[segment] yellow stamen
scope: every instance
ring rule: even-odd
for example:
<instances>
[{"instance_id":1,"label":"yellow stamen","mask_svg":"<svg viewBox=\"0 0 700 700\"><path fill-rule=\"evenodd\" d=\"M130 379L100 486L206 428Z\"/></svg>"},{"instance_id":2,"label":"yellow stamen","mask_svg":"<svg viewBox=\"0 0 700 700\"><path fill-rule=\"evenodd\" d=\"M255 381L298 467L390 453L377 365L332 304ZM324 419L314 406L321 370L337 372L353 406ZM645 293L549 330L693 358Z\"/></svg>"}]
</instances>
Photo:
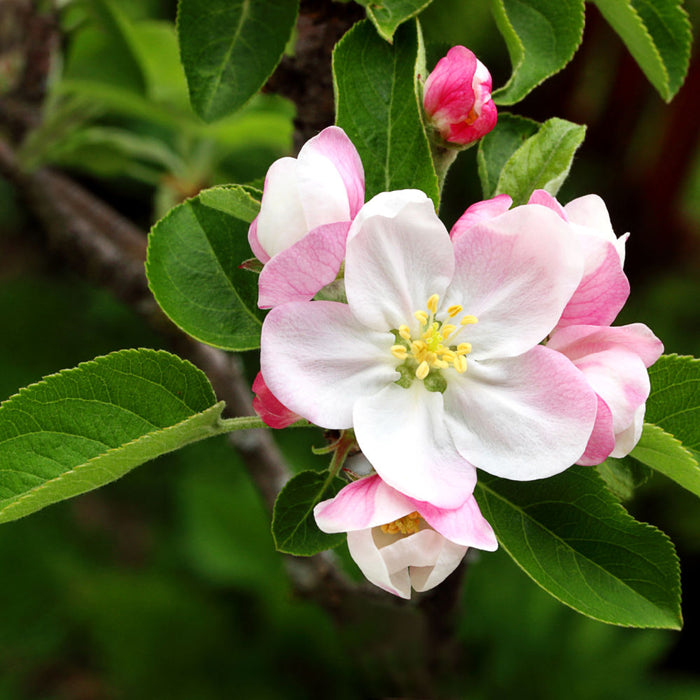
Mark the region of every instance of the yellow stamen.
<instances>
[{"instance_id":1,"label":"yellow stamen","mask_svg":"<svg viewBox=\"0 0 700 700\"><path fill-rule=\"evenodd\" d=\"M476 316L470 315L466 315L460 320L460 325L464 326L465 325L474 324L478 322L478 320Z\"/></svg>"},{"instance_id":2,"label":"yellow stamen","mask_svg":"<svg viewBox=\"0 0 700 700\"><path fill-rule=\"evenodd\" d=\"M459 355L454 359L453 364L454 368L458 373L462 373L466 372L467 368L467 360L463 355Z\"/></svg>"},{"instance_id":3,"label":"yellow stamen","mask_svg":"<svg viewBox=\"0 0 700 700\"><path fill-rule=\"evenodd\" d=\"M430 369L428 362L427 363L424 359L419 365L416 370L415 374L417 378L423 380L428 376Z\"/></svg>"},{"instance_id":4,"label":"yellow stamen","mask_svg":"<svg viewBox=\"0 0 700 700\"><path fill-rule=\"evenodd\" d=\"M390 523L384 524L380 526L381 530L388 534L402 534L404 535L413 534L419 531L421 517L417 510Z\"/></svg>"},{"instance_id":5,"label":"yellow stamen","mask_svg":"<svg viewBox=\"0 0 700 700\"><path fill-rule=\"evenodd\" d=\"M454 318L457 315L463 310L463 306L456 304L458 305L453 305L449 307L448 307L447 311L450 318Z\"/></svg>"},{"instance_id":6,"label":"yellow stamen","mask_svg":"<svg viewBox=\"0 0 700 700\"><path fill-rule=\"evenodd\" d=\"M407 356L407 348L403 345L395 345L391 347L391 352L394 357L401 360L405 360Z\"/></svg>"},{"instance_id":7,"label":"yellow stamen","mask_svg":"<svg viewBox=\"0 0 700 700\"><path fill-rule=\"evenodd\" d=\"M470 343L466 342L464 343L460 343L457 347L457 351L456 349L457 354L461 355L468 354L470 353L472 349L472 345Z\"/></svg>"},{"instance_id":8,"label":"yellow stamen","mask_svg":"<svg viewBox=\"0 0 700 700\"><path fill-rule=\"evenodd\" d=\"M414 313L414 317L421 322L422 325L427 325L428 320L428 316L426 312L421 310L419 310Z\"/></svg>"},{"instance_id":9,"label":"yellow stamen","mask_svg":"<svg viewBox=\"0 0 700 700\"><path fill-rule=\"evenodd\" d=\"M400 325L398 331L400 336L406 340L410 341L411 337L410 330L408 326L406 325Z\"/></svg>"},{"instance_id":10,"label":"yellow stamen","mask_svg":"<svg viewBox=\"0 0 700 700\"><path fill-rule=\"evenodd\" d=\"M453 333L457 330L456 326L452 324L443 324L441 330L441 334L443 339L447 339Z\"/></svg>"},{"instance_id":11,"label":"yellow stamen","mask_svg":"<svg viewBox=\"0 0 700 700\"><path fill-rule=\"evenodd\" d=\"M437 307L439 300L439 295L433 294L427 301L426 305L429 311L434 315L437 311Z\"/></svg>"}]
</instances>

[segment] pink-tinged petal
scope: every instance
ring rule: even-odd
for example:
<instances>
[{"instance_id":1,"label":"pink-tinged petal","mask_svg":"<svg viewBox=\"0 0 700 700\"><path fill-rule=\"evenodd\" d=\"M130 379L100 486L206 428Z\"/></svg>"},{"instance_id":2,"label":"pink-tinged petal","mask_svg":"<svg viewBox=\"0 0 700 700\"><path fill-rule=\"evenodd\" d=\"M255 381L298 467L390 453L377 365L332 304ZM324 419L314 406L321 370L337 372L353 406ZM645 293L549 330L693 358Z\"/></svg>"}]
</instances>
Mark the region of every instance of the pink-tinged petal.
<instances>
[{"instance_id":1,"label":"pink-tinged petal","mask_svg":"<svg viewBox=\"0 0 700 700\"><path fill-rule=\"evenodd\" d=\"M321 226L311 231L299 241L288 248L280 252L265 265L259 277L259 293L258 304L260 308L270 308L291 301L308 301L321 289L335 280L345 255L345 244L350 222L342 222Z\"/></svg>"},{"instance_id":2,"label":"pink-tinged petal","mask_svg":"<svg viewBox=\"0 0 700 700\"><path fill-rule=\"evenodd\" d=\"M556 331L547 342L548 347L563 353L573 361L577 360L586 356L615 348L624 348L638 355L646 367L650 367L660 356L663 352L663 344L645 324L636 323L623 326L611 327L603 327L587 325L570 326Z\"/></svg>"},{"instance_id":3,"label":"pink-tinged petal","mask_svg":"<svg viewBox=\"0 0 700 700\"><path fill-rule=\"evenodd\" d=\"M449 540L457 544L489 551L496 551L498 543L493 529L482 515L472 494L460 507L453 509L445 509L437 508L432 504L413 500L414 507L430 526Z\"/></svg>"},{"instance_id":4,"label":"pink-tinged petal","mask_svg":"<svg viewBox=\"0 0 700 700\"><path fill-rule=\"evenodd\" d=\"M627 428L634 419L634 415L638 408L646 402L650 389L648 373L639 356L623 348L613 348L577 359L574 363L581 371L592 388L605 402L612 413L613 421L613 432L618 433Z\"/></svg>"},{"instance_id":5,"label":"pink-tinged petal","mask_svg":"<svg viewBox=\"0 0 700 700\"><path fill-rule=\"evenodd\" d=\"M260 211L257 218L256 237L258 245L271 257L300 240L310 229L300 196L298 184L297 159L286 157L274 162L268 170L265 181Z\"/></svg>"},{"instance_id":6,"label":"pink-tinged petal","mask_svg":"<svg viewBox=\"0 0 700 700\"><path fill-rule=\"evenodd\" d=\"M430 589L441 583L457 568L467 552L467 548L443 538L439 546L435 563L431 566L424 567L412 566L410 570L410 579L412 587L419 593Z\"/></svg>"},{"instance_id":7,"label":"pink-tinged petal","mask_svg":"<svg viewBox=\"0 0 700 700\"><path fill-rule=\"evenodd\" d=\"M422 192L414 189L378 194L360 210L351 227L348 236L345 269L345 285L349 305L358 318L369 327L378 330L396 329L404 323L417 332L418 323L413 315L416 310L424 309L428 298L434 294L443 294L449 283L454 267L454 256L448 232L435 213L433 202Z\"/></svg>"},{"instance_id":8,"label":"pink-tinged petal","mask_svg":"<svg viewBox=\"0 0 700 700\"><path fill-rule=\"evenodd\" d=\"M512 198L506 194L501 194L490 199L474 203L466 209L464 213L457 221L451 229L450 233L453 243L473 226L478 223L495 217L503 213L509 209L512 204Z\"/></svg>"},{"instance_id":9,"label":"pink-tinged petal","mask_svg":"<svg viewBox=\"0 0 700 700\"><path fill-rule=\"evenodd\" d=\"M377 474L355 481L344 487L334 498L319 503L313 510L317 525L322 531L330 533L351 531L374 527L392 522L414 511L415 507L411 500L386 484L385 484Z\"/></svg>"},{"instance_id":10,"label":"pink-tinged petal","mask_svg":"<svg viewBox=\"0 0 700 700\"><path fill-rule=\"evenodd\" d=\"M568 217L564 208L550 193L542 189L536 189L531 195L528 204L538 204L546 207L550 209L560 216L564 221L568 221Z\"/></svg>"},{"instance_id":11,"label":"pink-tinged petal","mask_svg":"<svg viewBox=\"0 0 700 700\"><path fill-rule=\"evenodd\" d=\"M354 427L358 444L383 480L402 493L442 508L458 508L472 494L476 481L476 473L472 465L459 455L445 427L442 394L427 391L422 382L416 381L407 389L392 383L376 394L367 396L357 401L354 412Z\"/></svg>"},{"instance_id":12,"label":"pink-tinged petal","mask_svg":"<svg viewBox=\"0 0 700 700\"><path fill-rule=\"evenodd\" d=\"M570 222L578 228L589 234L594 235L613 244L620 258L621 264L625 262L625 243L629 235L628 233L617 238L614 232L607 209L603 200L597 195L591 194L573 200L564 207Z\"/></svg>"},{"instance_id":13,"label":"pink-tinged petal","mask_svg":"<svg viewBox=\"0 0 700 700\"><path fill-rule=\"evenodd\" d=\"M576 464L587 466L593 466L601 463L608 457L615 447L615 435L613 429L613 418L610 409L602 398L598 397L598 408L594 428L585 451Z\"/></svg>"},{"instance_id":14,"label":"pink-tinged petal","mask_svg":"<svg viewBox=\"0 0 700 700\"><path fill-rule=\"evenodd\" d=\"M426 115L437 124L457 122L467 119L474 105L476 98L473 82L477 69L478 60L472 51L462 46L455 46L450 49L445 57L441 58L426 80L423 99Z\"/></svg>"},{"instance_id":15,"label":"pink-tinged petal","mask_svg":"<svg viewBox=\"0 0 700 700\"><path fill-rule=\"evenodd\" d=\"M557 327L561 328L572 325L591 325L608 326L616 317L628 298L630 289L628 279L624 273L618 253L614 245L596 236L581 233L578 237L585 263L584 274L578 287L563 312Z\"/></svg>"},{"instance_id":16,"label":"pink-tinged petal","mask_svg":"<svg viewBox=\"0 0 700 700\"><path fill-rule=\"evenodd\" d=\"M265 383L260 371L253 382L252 389L256 395L253 400L253 408L266 424L272 428L279 429L287 427L300 419L298 415L288 409L274 396Z\"/></svg>"},{"instance_id":17,"label":"pink-tinged petal","mask_svg":"<svg viewBox=\"0 0 700 700\"><path fill-rule=\"evenodd\" d=\"M348 548L352 557L364 575L371 583L388 592L405 599L410 599L411 585L407 566L393 572L389 571L380 551L374 540L372 528L348 532L347 539Z\"/></svg>"},{"instance_id":18,"label":"pink-tinged petal","mask_svg":"<svg viewBox=\"0 0 700 700\"><path fill-rule=\"evenodd\" d=\"M496 104L490 99L483 103L479 116L472 122L466 121L455 123L450 125L448 135L442 137L449 142L464 145L470 144L486 135L496 126L498 116Z\"/></svg>"},{"instance_id":19,"label":"pink-tinged petal","mask_svg":"<svg viewBox=\"0 0 700 700\"><path fill-rule=\"evenodd\" d=\"M263 263L269 262L270 257L259 242L257 235L257 225L258 217L256 217L250 225L248 235L249 244L256 258Z\"/></svg>"},{"instance_id":20,"label":"pink-tinged petal","mask_svg":"<svg viewBox=\"0 0 700 700\"><path fill-rule=\"evenodd\" d=\"M390 349L395 340L392 334L371 331L357 321L346 304L322 301L291 302L275 308L268 314L263 325L261 338L261 370L267 384L276 397L290 409L321 427L341 429L352 427L352 413L355 402L361 397L375 394L383 387L397 380L399 375L395 368L398 361L391 355Z\"/></svg>"},{"instance_id":21,"label":"pink-tinged petal","mask_svg":"<svg viewBox=\"0 0 700 700\"><path fill-rule=\"evenodd\" d=\"M461 236L454 244L456 263L455 273L448 292L447 303L463 305L464 313L475 315L479 323L467 326L453 338L455 343L466 342L473 344L472 356L477 359L512 356L525 352L544 339L557 323L564 308L580 281L583 265L577 240L571 236L566 223L550 210L538 205L525 205L508 211L495 218L477 224L470 229L469 235Z\"/></svg>"},{"instance_id":22,"label":"pink-tinged petal","mask_svg":"<svg viewBox=\"0 0 700 700\"><path fill-rule=\"evenodd\" d=\"M307 143L302 149L301 158L304 151L313 151L325 157L333 163L343 181L349 205L349 215L352 220L364 203L364 173L362 163L355 147L342 129L335 126L330 126L325 129Z\"/></svg>"},{"instance_id":23,"label":"pink-tinged petal","mask_svg":"<svg viewBox=\"0 0 700 700\"><path fill-rule=\"evenodd\" d=\"M524 481L548 477L561 472L576 462L584 452L594 425L598 399L583 375L566 357L544 346L537 346L521 356L488 362L470 361L465 375L451 375L444 397L447 427L460 453L472 464L496 476Z\"/></svg>"},{"instance_id":24,"label":"pink-tinged petal","mask_svg":"<svg viewBox=\"0 0 700 700\"><path fill-rule=\"evenodd\" d=\"M644 422L645 408L645 404L642 404L637 410L630 425L615 436L616 439L615 446L610 456L616 458L620 458L628 455L637 444L642 434Z\"/></svg>"}]
</instances>

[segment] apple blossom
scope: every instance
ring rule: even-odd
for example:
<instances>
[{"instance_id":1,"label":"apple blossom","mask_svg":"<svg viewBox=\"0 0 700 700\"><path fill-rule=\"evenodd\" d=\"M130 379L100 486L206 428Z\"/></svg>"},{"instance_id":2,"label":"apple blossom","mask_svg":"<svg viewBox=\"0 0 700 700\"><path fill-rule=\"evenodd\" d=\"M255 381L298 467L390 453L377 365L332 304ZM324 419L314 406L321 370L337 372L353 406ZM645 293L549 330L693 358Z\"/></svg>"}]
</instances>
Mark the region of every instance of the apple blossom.
<instances>
[{"instance_id":1,"label":"apple blossom","mask_svg":"<svg viewBox=\"0 0 700 700\"><path fill-rule=\"evenodd\" d=\"M331 125L303 145L297 158L285 157L274 162L268 170L265 181L260 212L249 228L249 242L256 257L265 264L259 279L259 307L268 308L286 301L311 299L319 290L335 279L345 254L345 241L351 221L364 202L364 174L362 164L356 149L342 129Z\"/></svg>"},{"instance_id":2,"label":"apple blossom","mask_svg":"<svg viewBox=\"0 0 700 700\"><path fill-rule=\"evenodd\" d=\"M592 430L596 411L596 395L574 365L560 353L538 344L552 331L581 278L583 264L578 245L562 219L545 207L527 204L477 224L453 243L426 195L416 189L378 194L358 212L348 235L344 276L348 304L326 301L289 302L271 310L263 325L261 340L261 371L270 390L290 410L325 428L354 429L358 444L384 481L402 493L440 508L459 508L473 491L477 468L517 481L543 478L563 471L582 456Z\"/></svg>"},{"instance_id":3,"label":"apple blossom","mask_svg":"<svg viewBox=\"0 0 700 700\"><path fill-rule=\"evenodd\" d=\"M459 564L470 546L494 552L498 545L492 528L483 517L473 496L469 496L457 509L445 510L405 496L388 485L376 474L353 482L344 488L332 499L321 502L314 508L314 516L320 529L329 533L346 532L350 554L369 581L392 594L408 599L412 587L417 591L425 591L441 583Z\"/></svg>"},{"instance_id":4,"label":"apple blossom","mask_svg":"<svg viewBox=\"0 0 700 700\"><path fill-rule=\"evenodd\" d=\"M455 46L439 61L425 82L423 100L424 110L429 123L435 127L445 141L455 144L466 145L478 140L494 128L497 121L497 109L491 98L492 79L489 72L470 50L463 46Z\"/></svg>"}]
</instances>

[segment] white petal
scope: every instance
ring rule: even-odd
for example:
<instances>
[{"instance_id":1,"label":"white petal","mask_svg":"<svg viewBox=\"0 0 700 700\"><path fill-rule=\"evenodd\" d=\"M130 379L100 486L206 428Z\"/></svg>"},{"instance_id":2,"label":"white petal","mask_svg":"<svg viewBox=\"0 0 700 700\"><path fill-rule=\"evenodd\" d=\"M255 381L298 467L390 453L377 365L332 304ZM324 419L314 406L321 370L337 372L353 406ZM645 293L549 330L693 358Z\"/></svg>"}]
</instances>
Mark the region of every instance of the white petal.
<instances>
[{"instance_id":1,"label":"white petal","mask_svg":"<svg viewBox=\"0 0 700 700\"><path fill-rule=\"evenodd\" d=\"M583 265L576 237L571 235L566 222L548 208L535 204L517 207L487 221L479 222L455 242L456 269L448 294L448 304L461 304L466 314L476 315L478 324L467 326L453 342L471 342L475 359L513 356L528 350L541 341L553 329L569 299L580 282Z\"/></svg>"},{"instance_id":2,"label":"white petal","mask_svg":"<svg viewBox=\"0 0 700 700\"><path fill-rule=\"evenodd\" d=\"M458 508L472 494L476 480L475 468L458 453L445 425L442 394L427 391L419 379L406 389L392 383L373 395L367 395L356 402L353 417L356 436L362 450L384 481L402 493L421 501L427 501L439 508Z\"/></svg>"},{"instance_id":3,"label":"white petal","mask_svg":"<svg viewBox=\"0 0 700 700\"><path fill-rule=\"evenodd\" d=\"M345 283L348 302L358 318L376 330L395 329L404 323L417 332L417 322L413 315L416 310L424 309L428 298L434 294L442 295L450 281L454 267L454 256L448 232L435 213L433 202L416 189L378 194L362 208L353 222L348 237L345 270Z\"/></svg>"},{"instance_id":4,"label":"white petal","mask_svg":"<svg viewBox=\"0 0 700 700\"><path fill-rule=\"evenodd\" d=\"M597 409L597 399L582 373L563 355L542 346L538 346L521 356L492 362L470 362L467 373L450 380L444 395L447 425L460 453L477 467L497 476L517 480L529 480L543 478L562 472L577 461L584 452L593 428Z\"/></svg>"},{"instance_id":5,"label":"white petal","mask_svg":"<svg viewBox=\"0 0 700 700\"><path fill-rule=\"evenodd\" d=\"M285 157L274 162L269 168L266 176L260 212L257 218L257 241L270 257L289 247L302 238L310 230L302 204L298 187L297 162L295 158Z\"/></svg>"},{"instance_id":6,"label":"white petal","mask_svg":"<svg viewBox=\"0 0 700 700\"><path fill-rule=\"evenodd\" d=\"M353 559L366 577L370 582L386 591L405 599L410 599L411 584L407 567L398 571L390 573L384 560L373 538L373 529L367 529L348 532L347 539L348 548Z\"/></svg>"},{"instance_id":7,"label":"white petal","mask_svg":"<svg viewBox=\"0 0 700 700\"><path fill-rule=\"evenodd\" d=\"M467 552L467 547L455 543L442 537L435 564L428 567L410 567L410 574L411 585L418 592L429 590L444 581L458 566Z\"/></svg>"},{"instance_id":8,"label":"white petal","mask_svg":"<svg viewBox=\"0 0 700 700\"><path fill-rule=\"evenodd\" d=\"M313 301L308 302L291 302L275 308L266 317L261 334L261 370L266 383L277 399L291 410L322 427L342 429L351 427L353 406L359 398L372 395L400 377L394 369L398 361L389 352L395 340L393 335L369 330L357 321L347 305L335 302Z\"/></svg>"}]
</instances>

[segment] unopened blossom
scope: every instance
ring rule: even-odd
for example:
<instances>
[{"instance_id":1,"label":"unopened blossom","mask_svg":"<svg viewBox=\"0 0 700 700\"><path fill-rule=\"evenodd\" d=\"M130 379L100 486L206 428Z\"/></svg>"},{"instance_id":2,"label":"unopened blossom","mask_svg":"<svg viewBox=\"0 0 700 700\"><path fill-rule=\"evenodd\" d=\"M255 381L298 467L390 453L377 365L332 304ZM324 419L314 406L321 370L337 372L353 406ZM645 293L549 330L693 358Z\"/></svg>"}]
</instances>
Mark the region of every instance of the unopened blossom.
<instances>
[{"instance_id":1,"label":"unopened blossom","mask_svg":"<svg viewBox=\"0 0 700 700\"><path fill-rule=\"evenodd\" d=\"M455 46L439 61L425 82L423 99L424 111L428 121L440 134L445 141L460 145L469 144L479 139L493 129L497 121L497 109L491 98L492 79L488 70L469 49L463 46Z\"/></svg>"},{"instance_id":2,"label":"unopened blossom","mask_svg":"<svg viewBox=\"0 0 700 700\"><path fill-rule=\"evenodd\" d=\"M540 344L557 324L563 310L582 278L583 262L578 245L561 218L544 206L525 205L478 223L453 243L426 195L413 189L379 194L359 210L348 235L344 277L348 304L325 301L292 302L273 308L262 326L261 371L270 390L290 410L325 428L354 429L359 446L384 481L405 495L446 509L460 507L473 491L477 467L498 476L519 480L543 478L561 472L581 458L593 428L597 398L580 371L563 355Z\"/></svg>"},{"instance_id":3,"label":"unopened blossom","mask_svg":"<svg viewBox=\"0 0 700 700\"><path fill-rule=\"evenodd\" d=\"M261 373L259 371L252 385L252 390L255 394L253 401L253 408L256 412L268 426L277 429L286 428L302 418L288 409L275 397L266 385Z\"/></svg>"},{"instance_id":4,"label":"unopened blossom","mask_svg":"<svg viewBox=\"0 0 700 700\"><path fill-rule=\"evenodd\" d=\"M285 157L274 162L268 170L265 181L260 212L249 228L249 242L256 257L265 264L259 279L259 307L267 308L292 300L311 299L318 291L336 278L345 254L345 242L350 223L364 202L364 172L357 150L341 128L333 126L325 129L303 146L297 158Z\"/></svg>"},{"instance_id":5,"label":"unopened blossom","mask_svg":"<svg viewBox=\"0 0 700 700\"><path fill-rule=\"evenodd\" d=\"M638 323L618 327L610 326L629 296L629 284L622 268L628 234L618 238L614 233L604 201L596 195L588 195L574 200L563 207L548 193L538 189L529 200L552 209L566 222L581 244L584 261L584 274L580 284L565 309L555 331L545 345L567 356L581 372L596 393L598 405L594 429L579 464L590 465L599 464L609 456L620 457L627 455L637 443L641 435L646 402L650 389L648 369L663 352L663 345L647 326Z\"/></svg>"},{"instance_id":6,"label":"unopened blossom","mask_svg":"<svg viewBox=\"0 0 700 700\"><path fill-rule=\"evenodd\" d=\"M336 497L318 504L313 511L319 529L329 533L346 532L350 554L369 581L392 594L408 599L412 588L418 591L425 591L439 584L458 566L470 546L493 552L497 547L497 540L491 527L481 514L475 499L471 495L459 508L444 510L405 496L383 482L377 474L351 483L340 491Z\"/></svg>"}]
</instances>

